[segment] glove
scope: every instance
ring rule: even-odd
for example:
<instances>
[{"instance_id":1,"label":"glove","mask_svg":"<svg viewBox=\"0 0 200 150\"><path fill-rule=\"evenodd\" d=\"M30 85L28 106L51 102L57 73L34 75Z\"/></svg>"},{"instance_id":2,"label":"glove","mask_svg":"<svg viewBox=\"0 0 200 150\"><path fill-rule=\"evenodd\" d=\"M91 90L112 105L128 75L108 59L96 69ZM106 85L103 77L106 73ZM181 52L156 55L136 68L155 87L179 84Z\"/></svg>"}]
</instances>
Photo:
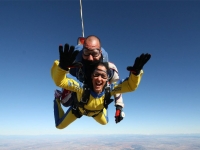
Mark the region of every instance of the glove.
<instances>
[{"instance_id":1,"label":"glove","mask_svg":"<svg viewBox=\"0 0 200 150\"><path fill-rule=\"evenodd\" d=\"M125 114L122 110L122 107L118 105L116 107L115 120L115 122L118 123L122 120L123 120L124 116L125 118Z\"/></svg>"},{"instance_id":2,"label":"glove","mask_svg":"<svg viewBox=\"0 0 200 150\"><path fill-rule=\"evenodd\" d=\"M139 75L141 70L142 70L143 67L151 57L151 55L147 53L145 54L141 54L139 58L138 56L135 60L135 62L133 66L129 66L128 65L127 70L131 72L135 75Z\"/></svg>"},{"instance_id":3,"label":"glove","mask_svg":"<svg viewBox=\"0 0 200 150\"><path fill-rule=\"evenodd\" d=\"M59 45L59 55L60 53L59 67L67 71L69 70L69 68L79 67L79 63L73 63L76 58L76 56L77 56L79 52L78 50L74 50L75 48L74 46L70 46L70 48L68 44L65 44L64 49L64 53L63 50L63 46L61 45Z\"/></svg>"}]
</instances>

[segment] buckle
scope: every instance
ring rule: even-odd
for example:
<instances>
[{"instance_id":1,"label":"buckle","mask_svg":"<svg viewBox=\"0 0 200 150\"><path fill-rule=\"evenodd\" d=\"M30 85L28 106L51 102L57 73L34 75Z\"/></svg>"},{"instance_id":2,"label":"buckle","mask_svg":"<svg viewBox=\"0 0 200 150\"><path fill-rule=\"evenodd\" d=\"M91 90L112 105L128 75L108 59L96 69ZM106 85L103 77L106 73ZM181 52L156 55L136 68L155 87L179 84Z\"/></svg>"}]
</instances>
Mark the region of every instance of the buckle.
<instances>
[{"instance_id":1,"label":"buckle","mask_svg":"<svg viewBox=\"0 0 200 150\"><path fill-rule=\"evenodd\" d=\"M89 100L85 98L85 102L83 99L83 97L80 102L84 103L85 105L88 101Z\"/></svg>"},{"instance_id":2,"label":"buckle","mask_svg":"<svg viewBox=\"0 0 200 150\"><path fill-rule=\"evenodd\" d=\"M83 113L83 115L87 115L88 113L84 108L83 111L82 115Z\"/></svg>"},{"instance_id":3,"label":"buckle","mask_svg":"<svg viewBox=\"0 0 200 150\"><path fill-rule=\"evenodd\" d=\"M90 89L86 87L83 87L84 93L83 91L83 95L80 101L81 102L85 104L87 104L88 100L89 102L90 93Z\"/></svg>"},{"instance_id":4,"label":"buckle","mask_svg":"<svg viewBox=\"0 0 200 150\"><path fill-rule=\"evenodd\" d=\"M75 110L77 110L77 106L74 105L72 109Z\"/></svg>"}]
</instances>

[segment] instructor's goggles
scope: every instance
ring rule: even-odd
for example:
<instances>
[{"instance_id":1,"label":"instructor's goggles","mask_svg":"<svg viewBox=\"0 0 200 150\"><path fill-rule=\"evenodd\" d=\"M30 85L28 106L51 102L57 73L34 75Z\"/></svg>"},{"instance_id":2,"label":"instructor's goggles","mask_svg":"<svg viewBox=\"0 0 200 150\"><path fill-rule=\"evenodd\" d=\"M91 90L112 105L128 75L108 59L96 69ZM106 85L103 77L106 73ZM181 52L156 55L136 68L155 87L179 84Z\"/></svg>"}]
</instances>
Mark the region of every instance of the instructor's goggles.
<instances>
[{"instance_id":1,"label":"instructor's goggles","mask_svg":"<svg viewBox=\"0 0 200 150\"><path fill-rule=\"evenodd\" d=\"M92 49L90 50L84 47L83 49L83 53L85 57L86 56L92 55L93 57L97 57L101 54L100 49Z\"/></svg>"}]
</instances>

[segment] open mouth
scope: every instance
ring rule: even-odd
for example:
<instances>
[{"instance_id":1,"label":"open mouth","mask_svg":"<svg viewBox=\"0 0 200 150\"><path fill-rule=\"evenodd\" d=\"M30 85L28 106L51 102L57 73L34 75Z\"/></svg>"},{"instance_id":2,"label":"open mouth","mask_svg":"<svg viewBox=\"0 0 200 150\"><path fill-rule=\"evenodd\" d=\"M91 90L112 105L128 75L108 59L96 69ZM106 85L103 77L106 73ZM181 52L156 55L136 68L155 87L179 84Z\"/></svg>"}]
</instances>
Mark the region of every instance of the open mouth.
<instances>
[{"instance_id":1,"label":"open mouth","mask_svg":"<svg viewBox=\"0 0 200 150\"><path fill-rule=\"evenodd\" d=\"M96 88L100 88L103 84L102 82L95 82L95 86Z\"/></svg>"}]
</instances>

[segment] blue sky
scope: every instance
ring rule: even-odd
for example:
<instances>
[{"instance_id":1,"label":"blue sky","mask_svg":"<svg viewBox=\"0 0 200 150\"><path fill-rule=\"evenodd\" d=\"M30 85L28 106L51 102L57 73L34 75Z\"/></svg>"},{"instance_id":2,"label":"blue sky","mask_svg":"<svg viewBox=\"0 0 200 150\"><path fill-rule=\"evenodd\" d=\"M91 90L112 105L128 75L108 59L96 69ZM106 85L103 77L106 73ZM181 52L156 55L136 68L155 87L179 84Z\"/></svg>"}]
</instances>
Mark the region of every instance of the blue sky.
<instances>
[{"instance_id":1,"label":"blue sky","mask_svg":"<svg viewBox=\"0 0 200 150\"><path fill-rule=\"evenodd\" d=\"M105 126L100 125L91 118L87 117L83 117L77 120L67 128L60 130L55 128L53 112L53 107L54 91L56 88L50 75L50 70L54 60L59 58L58 45L68 43L76 46L77 38L82 35L79 0L67 1L41 1L0 1L0 74L1 79L0 94L0 135L29 135L52 134L166 134L177 134L200 133L200 98L199 94L200 88L200 82L199 78L200 70L199 63L200 65L200 1L116 1L112 0L106 1L91 1L83 0L83 14L85 30L85 36L95 34L101 39L102 45L109 54L109 60L114 63L118 68L121 78L126 78L129 73L126 69L127 66L132 65L136 57L143 53L148 53L152 54L152 59L144 66L144 74L141 83L135 92L123 94L125 106L124 111L126 115L125 119L117 125L114 120L115 108L112 103L109 108L109 123Z\"/></svg>"}]
</instances>

